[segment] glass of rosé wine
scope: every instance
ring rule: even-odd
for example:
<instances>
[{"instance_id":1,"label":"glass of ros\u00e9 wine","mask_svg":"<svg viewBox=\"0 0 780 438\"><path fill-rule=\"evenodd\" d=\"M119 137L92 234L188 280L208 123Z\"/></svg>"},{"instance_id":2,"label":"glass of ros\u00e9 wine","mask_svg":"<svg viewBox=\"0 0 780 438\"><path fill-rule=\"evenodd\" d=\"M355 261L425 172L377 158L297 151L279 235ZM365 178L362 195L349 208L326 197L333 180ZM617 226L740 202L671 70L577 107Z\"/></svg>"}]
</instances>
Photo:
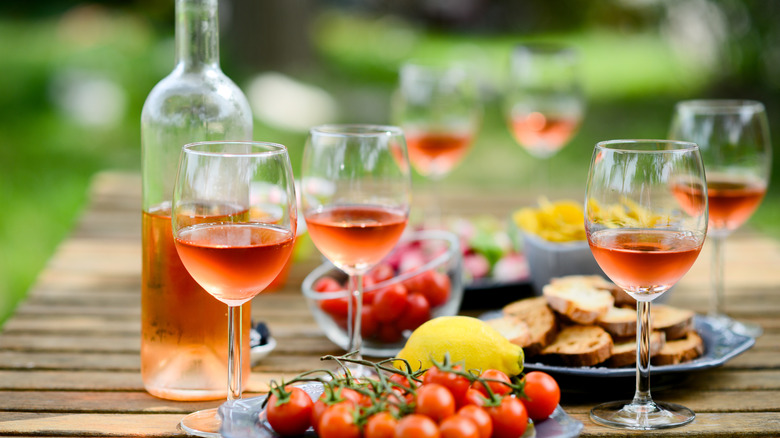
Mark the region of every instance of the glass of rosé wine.
<instances>
[{"instance_id":1,"label":"glass of ros\u00e9 wine","mask_svg":"<svg viewBox=\"0 0 780 438\"><path fill-rule=\"evenodd\" d=\"M510 55L508 85L508 92L505 102L505 110L508 127L516 142L532 156L546 161L545 166L539 166L540 178L540 185L545 188L549 183L550 159L562 149L578 131L583 117L585 108L584 95L580 84L579 53L572 47L550 43L530 43L516 45Z\"/></svg>"},{"instance_id":2,"label":"glass of ros\u00e9 wine","mask_svg":"<svg viewBox=\"0 0 780 438\"><path fill-rule=\"evenodd\" d=\"M393 120L404 130L410 163L417 173L430 181L432 198L428 203L427 220L434 226L438 226L441 214L438 186L439 182L455 168L466 156L474 141L480 127L482 116L482 107L474 74L464 68L455 66L439 66L409 62L401 65L397 90L394 94L392 104Z\"/></svg>"},{"instance_id":3,"label":"glass of ros\u00e9 wine","mask_svg":"<svg viewBox=\"0 0 780 438\"><path fill-rule=\"evenodd\" d=\"M766 113L763 104L756 101L734 100L689 100L677 102L671 124L669 138L690 141L699 144L707 175L707 195L709 199L709 233L712 250L712 281L710 315L714 320L740 334L756 337L763 333L760 325L732 320L724 314L724 264L723 243L726 237L748 220L761 203L768 186L772 162L772 150Z\"/></svg>"},{"instance_id":4,"label":"glass of ros\u00e9 wine","mask_svg":"<svg viewBox=\"0 0 780 438\"><path fill-rule=\"evenodd\" d=\"M175 246L183 264L192 277L210 294L227 305L228 321L228 401L241 398L242 385L241 348L241 306L263 291L276 277L285 265L292 252L297 222L297 206L293 175L287 149L279 144L244 141L215 141L188 144L182 148L172 201L172 227ZM192 435L219 437L220 419L215 408L189 414L181 420L181 428ZM267 192L272 186L277 194L271 203L267 196L257 196L258 191Z\"/></svg>"},{"instance_id":5,"label":"glass of ros\u00e9 wine","mask_svg":"<svg viewBox=\"0 0 780 438\"><path fill-rule=\"evenodd\" d=\"M620 428L648 430L681 426L692 421L696 415L689 409L677 404L654 402L650 393L650 357L649 350L651 302L672 287L691 267L697 258L706 237L708 216L707 196L701 196L706 190L704 166L696 143L662 140L615 140L597 143L593 153L586 186L585 211L585 226L588 241L595 259L606 275L637 301L637 335L636 388L633 400L610 402L593 407L590 414L592 420L599 424ZM684 200L676 189L681 186L687 187Z\"/></svg>"},{"instance_id":6,"label":"glass of ros\u00e9 wine","mask_svg":"<svg viewBox=\"0 0 780 438\"><path fill-rule=\"evenodd\" d=\"M404 231L408 220L411 196L411 179L404 135L398 126L356 125L323 125L311 129L303 153L301 183L302 210L311 240L324 257L348 275L348 288L350 295L346 325L349 339L347 351L359 359L362 346L361 327L363 276L393 249ZM356 367L355 372L359 374L366 370Z\"/></svg>"}]
</instances>

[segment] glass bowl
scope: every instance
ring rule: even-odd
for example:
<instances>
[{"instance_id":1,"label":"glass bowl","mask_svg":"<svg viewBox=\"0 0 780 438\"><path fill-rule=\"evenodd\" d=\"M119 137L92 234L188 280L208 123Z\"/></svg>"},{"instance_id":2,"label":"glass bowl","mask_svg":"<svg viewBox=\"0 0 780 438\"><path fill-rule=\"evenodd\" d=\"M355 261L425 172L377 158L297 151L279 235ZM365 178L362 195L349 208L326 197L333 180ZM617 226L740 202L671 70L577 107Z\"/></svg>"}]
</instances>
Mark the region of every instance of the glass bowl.
<instances>
[{"instance_id":1,"label":"glass bowl","mask_svg":"<svg viewBox=\"0 0 780 438\"><path fill-rule=\"evenodd\" d=\"M362 353L367 356L382 357L394 356L402 349L408 337L415 328L431 318L458 314L463 296L462 257L458 238L454 233L439 230L426 230L407 233L387 258L364 276L363 310L361 320L363 339ZM316 322L330 340L343 349L348 347L347 323L348 319L349 295L345 288L347 276L328 262L319 266L307 275L302 284L302 291Z\"/></svg>"},{"instance_id":2,"label":"glass bowl","mask_svg":"<svg viewBox=\"0 0 780 438\"><path fill-rule=\"evenodd\" d=\"M587 240L566 242L551 242L530 233L522 232L523 249L529 268L531 281L536 295L541 295L543 287L548 284L552 278L573 275L600 275L607 278L593 256Z\"/></svg>"}]
</instances>

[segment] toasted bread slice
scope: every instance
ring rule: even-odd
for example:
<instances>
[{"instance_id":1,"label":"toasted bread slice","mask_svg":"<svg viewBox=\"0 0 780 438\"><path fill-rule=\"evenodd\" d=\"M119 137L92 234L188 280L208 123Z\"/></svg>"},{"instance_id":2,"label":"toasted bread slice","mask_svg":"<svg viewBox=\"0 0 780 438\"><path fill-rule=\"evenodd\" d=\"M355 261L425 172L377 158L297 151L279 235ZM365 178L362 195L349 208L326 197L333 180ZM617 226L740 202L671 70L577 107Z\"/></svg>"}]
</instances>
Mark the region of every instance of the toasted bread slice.
<instances>
[{"instance_id":1,"label":"toasted bread slice","mask_svg":"<svg viewBox=\"0 0 780 438\"><path fill-rule=\"evenodd\" d=\"M594 325L588 326L574 325L563 328L559 333L554 342L543 349L541 353L544 361L551 363L558 363L568 366L592 366L603 362L612 355L613 341L609 334L603 329Z\"/></svg>"},{"instance_id":2,"label":"toasted bread slice","mask_svg":"<svg viewBox=\"0 0 780 438\"><path fill-rule=\"evenodd\" d=\"M595 287L589 275L573 277L560 278L543 288L543 295L547 300L548 306L574 323L586 325L594 324L597 319L607 313L614 303L614 298L609 291Z\"/></svg>"},{"instance_id":3,"label":"toasted bread slice","mask_svg":"<svg viewBox=\"0 0 780 438\"><path fill-rule=\"evenodd\" d=\"M636 308L636 300L625 292L623 289L599 275L580 276L575 275L571 276L558 277L551 279L551 284L553 284L570 281L575 281L584 282L591 285L596 288L609 291L613 295L614 301L614 306L619 307L631 307Z\"/></svg>"},{"instance_id":4,"label":"toasted bread slice","mask_svg":"<svg viewBox=\"0 0 780 438\"><path fill-rule=\"evenodd\" d=\"M611 307L606 314L598 318L596 323L607 331L614 337L621 337L634 336L636 333L637 314L635 309L627 308Z\"/></svg>"},{"instance_id":5,"label":"toasted bread slice","mask_svg":"<svg viewBox=\"0 0 780 438\"><path fill-rule=\"evenodd\" d=\"M485 322L494 328L511 342L521 346L527 345L531 343L531 333L528 324L516 317L505 315L500 317L487 320Z\"/></svg>"},{"instance_id":6,"label":"toasted bread slice","mask_svg":"<svg viewBox=\"0 0 780 438\"><path fill-rule=\"evenodd\" d=\"M621 367L629 365L634 365L636 362L636 352L637 346L635 337L631 337L620 341L612 339L614 343L612 355L607 361L608 367ZM649 352L651 358L657 355L661 350L665 344L665 333L660 331L654 331L650 333Z\"/></svg>"},{"instance_id":7,"label":"toasted bread slice","mask_svg":"<svg viewBox=\"0 0 780 438\"><path fill-rule=\"evenodd\" d=\"M524 344L520 344L523 348L526 357L531 357L537 354L545 347L553 341L558 331L558 325L553 311L548 306L545 297L534 297L513 302L505 306L502 311L504 315L524 322L528 327L530 334L530 339L528 343Z\"/></svg>"},{"instance_id":8,"label":"toasted bread slice","mask_svg":"<svg viewBox=\"0 0 780 438\"><path fill-rule=\"evenodd\" d=\"M678 339L685 337L687 333L693 330L694 324L694 312L689 310L659 304L651 306L651 325L653 330L660 330L665 332L667 341Z\"/></svg>"},{"instance_id":9,"label":"toasted bread slice","mask_svg":"<svg viewBox=\"0 0 780 438\"><path fill-rule=\"evenodd\" d=\"M652 365L668 365L677 364L690 361L698 357L704 353L704 344L702 339L695 331L689 331L684 338L679 339L666 342L663 348L651 359Z\"/></svg>"}]
</instances>

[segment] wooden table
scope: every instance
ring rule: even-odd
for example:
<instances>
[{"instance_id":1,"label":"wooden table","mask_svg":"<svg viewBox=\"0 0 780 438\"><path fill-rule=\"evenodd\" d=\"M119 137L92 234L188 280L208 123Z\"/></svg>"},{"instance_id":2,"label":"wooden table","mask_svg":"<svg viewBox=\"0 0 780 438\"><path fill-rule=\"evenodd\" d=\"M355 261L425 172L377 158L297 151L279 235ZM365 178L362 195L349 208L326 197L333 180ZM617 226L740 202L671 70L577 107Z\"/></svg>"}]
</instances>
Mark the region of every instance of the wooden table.
<instances>
[{"instance_id":1,"label":"wooden table","mask_svg":"<svg viewBox=\"0 0 780 438\"><path fill-rule=\"evenodd\" d=\"M140 298L140 181L137 175L106 173L96 176L91 192L90 203L71 235L60 246L24 302L4 326L0 336L0 435L29 436L182 436L176 426L183 415L197 409L215 406L220 402L174 402L157 399L144 392L139 371ZM780 436L780 244L768 238L745 230L727 241L727 306L732 315L762 324L765 331L753 348L719 368L693 373L670 388L654 390L655 399L682 403L697 412L697 419L689 426L653 433L659 436ZM262 392L267 381L317 367L321 355L341 352L322 335L305 306L299 287L303 278L317 263L314 258L294 264L286 287L278 292L258 297L253 304L253 318L267 321L280 346L253 371L249 389ZM708 286L709 258L706 246L699 262L671 294L670 303L706 312ZM478 195L460 193L449 199L446 207L464 214L489 213L504 217L519 204L515 195ZM585 394L564 393L562 404L566 411L585 425L582 436L624 436L625 432L598 426L589 420L588 411L607 387ZM631 380L620 395L633 395Z\"/></svg>"}]
</instances>

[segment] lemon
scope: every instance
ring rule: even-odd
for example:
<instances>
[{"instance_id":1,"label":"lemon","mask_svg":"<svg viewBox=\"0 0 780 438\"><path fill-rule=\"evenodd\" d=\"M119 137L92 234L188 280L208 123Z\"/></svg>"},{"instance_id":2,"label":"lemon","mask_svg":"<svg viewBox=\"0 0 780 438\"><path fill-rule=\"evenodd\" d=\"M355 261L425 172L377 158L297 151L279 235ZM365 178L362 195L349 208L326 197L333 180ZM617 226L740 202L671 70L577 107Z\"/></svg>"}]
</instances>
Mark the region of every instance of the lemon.
<instances>
[{"instance_id":1,"label":"lemon","mask_svg":"<svg viewBox=\"0 0 780 438\"><path fill-rule=\"evenodd\" d=\"M497 369L510 375L519 375L523 368L524 355L521 347L512 343L495 329L479 319L465 316L445 316L431 319L414 330L397 357L408 361L415 371L420 365L424 370L433 366L432 359L441 363L448 352L452 363L464 361L466 370L476 370ZM396 366L400 366L401 362L396 362Z\"/></svg>"}]
</instances>

